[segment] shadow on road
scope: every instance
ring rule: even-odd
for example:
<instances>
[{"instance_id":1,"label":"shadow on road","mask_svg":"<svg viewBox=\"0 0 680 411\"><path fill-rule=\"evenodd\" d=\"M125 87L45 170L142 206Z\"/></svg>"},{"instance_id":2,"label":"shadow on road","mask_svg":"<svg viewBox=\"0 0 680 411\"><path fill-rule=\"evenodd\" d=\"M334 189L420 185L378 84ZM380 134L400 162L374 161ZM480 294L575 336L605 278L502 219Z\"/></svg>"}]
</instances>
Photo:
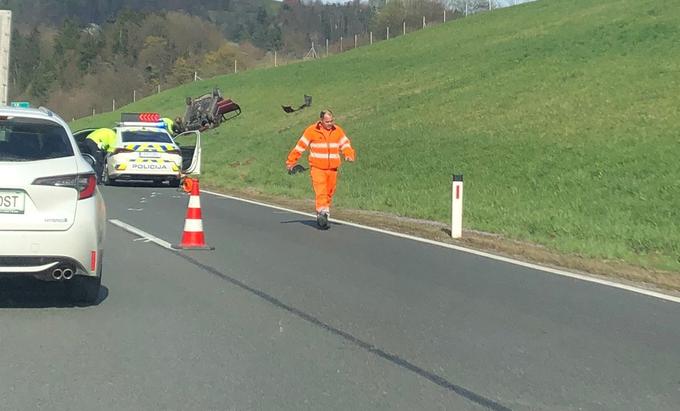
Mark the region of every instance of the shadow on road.
<instances>
[{"instance_id":1,"label":"shadow on road","mask_svg":"<svg viewBox=\"0 0 680 411\"><path fill-rule=\"evenodd\" d=\"M0 278L0 309L5 308L56 308L79 307L96 306L102 303L108 296L109 292L108 288L102 285L100 289L97 301L93 304L74 302L69 300L64 282L47 282L41 281L31 278Z\"/></svg>"},{"instance_id":2,"label":"shadow on road","mask_svg":"<svg viewBox=\"0 0 680 411\"><path fill-rule=\"evenodd\" d=\"M297 219L299 220L294 220L282 221L281 224L286 224L297 223L312 227L320 231L325 231L327 230L320 227L319 227L316 221L317 220L307 220ZM331 221L330 225L333 226L340 226L343 224L336 223Z\"/></svg>"},{"instance_id":3,"label":"shadow on road","mask_svg":"<svg viewBox=\"0 0 680 411\"><path fill-rule=\"evenodd\" d=\"M108 187L114 187L137 188L171 188L178 191L178 187L173 187L168 184L164 182L141 181L133 180L123 180L121 181L116 181L110 184Z\"/></svg>"}]
</instances>

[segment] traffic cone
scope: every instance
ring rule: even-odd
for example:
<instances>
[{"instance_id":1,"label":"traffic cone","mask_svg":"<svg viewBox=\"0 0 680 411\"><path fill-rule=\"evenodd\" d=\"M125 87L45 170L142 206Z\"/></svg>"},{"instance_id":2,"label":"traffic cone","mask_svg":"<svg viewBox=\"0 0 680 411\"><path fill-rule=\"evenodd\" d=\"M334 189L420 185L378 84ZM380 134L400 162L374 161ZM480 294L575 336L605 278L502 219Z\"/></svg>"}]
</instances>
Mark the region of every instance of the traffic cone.
<instances>
[{"instance_id":1,"label":"traffic cone","mask_svg":"<svg viewBox=\"0 0 680 411\"><path fill-rule=\"evenodd\" d=\"M210 250L214 250L214 247L209 247L205 242L202 220L200 201L199 181L196 179L192 179L191 190L182 239L179 245L173 245L173 248L178 249Z\"/></svg>"}]
</instances>

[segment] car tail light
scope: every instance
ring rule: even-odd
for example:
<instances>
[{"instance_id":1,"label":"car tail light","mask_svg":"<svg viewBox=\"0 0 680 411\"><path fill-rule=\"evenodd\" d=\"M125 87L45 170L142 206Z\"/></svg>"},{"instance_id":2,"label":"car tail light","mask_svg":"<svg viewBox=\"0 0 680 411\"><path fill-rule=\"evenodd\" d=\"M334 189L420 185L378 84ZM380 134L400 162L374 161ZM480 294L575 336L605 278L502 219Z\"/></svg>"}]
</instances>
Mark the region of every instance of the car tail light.
<instances>
[{"instance_id":1,"label":"car tail light","mask_svg":"<svg viewBox=\"0 0 680 411\"><path fill-rule=\"evenodd\" d=\"M97 263L97 252L94 250L92 250L91 253L91 261L90 268L93 273L96 269Z\"/></svg>"},{"instance_id":2,"label":"car tail light","mask_svg":"<svg viewBox=\"0 0 680 411\"><path fill-rule=\"evenodd\" d=\"M127 148L116 148L113 153L113 155L121 153L127 153L134 152L134 150Z\"/></svg>"},{"instance_id":3,"label":"car tail light","mask_svg":"<svg viewBox=\"0 0 680 411\"><path fill-rule=\"evenodd\" d=\"M32 185L39 185L74 188L79 192L79 200L86 199L92 197L96 190L96 179L94 175L90 173L88 174L69 175L61 176L47 177L39 178L33 181Z\"/></svg>"}]
</instances>

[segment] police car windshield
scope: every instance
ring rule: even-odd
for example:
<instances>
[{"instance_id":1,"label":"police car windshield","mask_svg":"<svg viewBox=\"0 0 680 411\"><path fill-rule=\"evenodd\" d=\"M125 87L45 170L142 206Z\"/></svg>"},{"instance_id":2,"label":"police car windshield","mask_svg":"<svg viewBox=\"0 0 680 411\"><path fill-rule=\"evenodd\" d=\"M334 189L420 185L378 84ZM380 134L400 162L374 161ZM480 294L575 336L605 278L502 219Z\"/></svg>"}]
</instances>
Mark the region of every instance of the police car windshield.
<instances>
[{"instance_id":1,"label":"police car windshield","mask_svg":"<svg viewBox=\"0 0 680 411\"><path fill-rule=\"evenodd\" d=\"M158 131L140 130L134 131L122 131L122 142L141 142L164 143L174 143L170 137L167 133Z\"/></svg>"},{"instance_id":2,"label":"police car windshield","mask_svg":"<svg viewBox=\"0 0 680 411\"><path fill-rule=\"evenodd\" d=\"M73 149L66 131L63 127L53 122L44 120L23 118L15 118L17 119L0 120L0 161L33 161L74 156Z\"/></svg>"}]
</instances>

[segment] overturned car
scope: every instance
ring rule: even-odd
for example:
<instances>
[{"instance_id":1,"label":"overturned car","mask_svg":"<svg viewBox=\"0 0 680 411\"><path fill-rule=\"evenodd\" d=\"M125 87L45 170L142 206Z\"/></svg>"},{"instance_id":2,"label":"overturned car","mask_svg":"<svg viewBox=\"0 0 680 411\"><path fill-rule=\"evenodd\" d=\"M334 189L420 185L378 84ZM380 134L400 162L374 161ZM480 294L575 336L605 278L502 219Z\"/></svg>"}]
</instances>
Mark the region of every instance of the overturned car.
<instances>
[{"instance_id":1,"label":"overturned car","mask_svg":"<svg viewBox=\"0 0 680 411\"><path fill-rule=\"evenodd\" d=\"M225 99L218 88L214 88L212 93L206 94L196 98L186 97L186 109L182 124L177 124L179 132L196 130L203 131L207 129L217 127L223 122L234 118L241 114L241 108L237 103L230 99Z\"/></svg>"}]
</instances>

